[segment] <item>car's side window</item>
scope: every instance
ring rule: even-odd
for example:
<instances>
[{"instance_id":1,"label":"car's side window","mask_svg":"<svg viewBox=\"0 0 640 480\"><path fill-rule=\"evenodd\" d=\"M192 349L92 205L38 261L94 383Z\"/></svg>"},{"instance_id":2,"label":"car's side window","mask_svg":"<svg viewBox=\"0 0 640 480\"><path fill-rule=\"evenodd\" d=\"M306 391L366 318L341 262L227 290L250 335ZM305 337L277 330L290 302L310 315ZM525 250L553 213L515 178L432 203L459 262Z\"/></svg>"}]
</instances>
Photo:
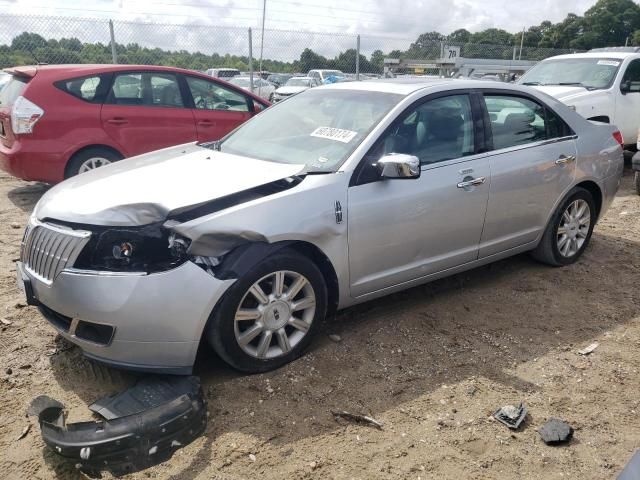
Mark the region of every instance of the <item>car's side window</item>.
<instances>
[{"instance_id":1,"label":"car's side window","mask_svg":"<svg viewBox=\"0 0 640 480\"><path fill-rule=\"evenodd\" d=\"M109 86L109 75L103 74L66 80L56 83L57 86L66 92L78 98L91 103L100 103L102 100Z\"/></svg>"},{"instance_id":2,"label":"car's side window","mask_svg":"<svg viewBox=\"0 0 640 480\"><path fill-rule=\"evenodd\" d=\"M184 103L181 95L177 77L172 74L154 74L150 76L150 83L152 103L154 106L171 107L184 107Z\"/></svg>"},{"instance_id":3,"label":"car's side window","mask_svg":"<svg viewBox=\"0 0 640 480\"><path fill-rule=\"evenodd\" d=\"M245 96L235 91L222 86L215 82L210 81L194 77L188 76L186 78L189 89L193 98L195 108L205 110L229 110L247 112L249 111L249 104Z\"/></svg>"},{"instance_id":4,"label":"car's side window","mask_svg":"<svg viewBox=\"0 0 640 480\"><path fill-rule=\"evenodd\" d=\"M485 94L484 97L489 116L493 140L493 146L495 150L513 147L550 139L565 136L565 130L564 123L557 115L531 99L517 96L505 95L489 95Z\"/></svg>"},{"instance_id":5,"label":"car's side window","mask_svg":"<svg viewBox=\"0 0 640 480\"><path fill-rule=\"evenodd\" d=\"M116 74L107 103L123 105L144 105L142 74L140 73L127 73L125 74Z\"/></svg>"},{"instance_id":6,"label":"car's side window","mask_svg":"<svg viewBox=\"0 0 640 480\"><path fill-rule=\"evenodd\" d=\"M374 147L378 149L375 155L380 157L392 153L403 153L413 155L419 158L422 165L435 163L447 160L459 158L473 154L475 150L471 103L468 95L464 94L437 98L421 104L405 113L377 143Z\"/></svg>"},{"instance_id":7,"label":"car's side window","mask_svg":"<svg viewBox=\"0 0 640 480\"><path fill-rule=\"evenodd\" d=\"M640 59L634 60L629 63L622 79L621 88L628 92L632 93L636 92L640 92Z\"/></svg>"}]
</instances>

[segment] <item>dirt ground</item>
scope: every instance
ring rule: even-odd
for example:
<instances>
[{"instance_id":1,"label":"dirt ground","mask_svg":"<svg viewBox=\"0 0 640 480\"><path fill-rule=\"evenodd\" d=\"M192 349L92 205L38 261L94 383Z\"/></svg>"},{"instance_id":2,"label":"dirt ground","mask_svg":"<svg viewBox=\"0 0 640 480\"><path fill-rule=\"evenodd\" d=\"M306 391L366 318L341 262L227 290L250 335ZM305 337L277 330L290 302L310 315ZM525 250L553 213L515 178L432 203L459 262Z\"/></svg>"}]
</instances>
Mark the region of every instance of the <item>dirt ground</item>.
<instances>
[{"instance_id":1,"label":"dirt ground","mask_svg":"<svg viewBox=\"0 0 640 480\"><path fill-rule=\"evenodd\" d=\"M633 191L631 172L627 171L621 191L594 233L591 245L579 263L561 270L543 266L523 255L350 309L325 322L310 351L303 358L273 373L245 376L226 367L207 347L203 348L196 367L208 399L210 421L205 435L175 454L168 463L126 477L133 479L159 478L166 479L433 479L615 478L640 444L640 353L640 292L636 284L640 270L640 197ZM96 365L63 342L33 307L26 307L16 284L14 267L26 218L46 187L0 175L0 319L0 475L5 479L75 479L84 477L44 447L36 421L24 415L31 398L44 393L65 402L71 422L91 418L86 406L103 394L117 392L133 380L132 375ZM548 447L541 440L536 430L550 417L565 419L576 429L574 439L564 447ZM530 413L522 430L513 432L489 417L498 406L525 401ZM383 429L335 422L330 410L366 413L384 423ZM588 358L578 355L576 350L597 341L600 345ZM340 335L341 341L330 340L329 334ZM28 425L31 431L19 439Z\"/></svg>"}]
</instances>

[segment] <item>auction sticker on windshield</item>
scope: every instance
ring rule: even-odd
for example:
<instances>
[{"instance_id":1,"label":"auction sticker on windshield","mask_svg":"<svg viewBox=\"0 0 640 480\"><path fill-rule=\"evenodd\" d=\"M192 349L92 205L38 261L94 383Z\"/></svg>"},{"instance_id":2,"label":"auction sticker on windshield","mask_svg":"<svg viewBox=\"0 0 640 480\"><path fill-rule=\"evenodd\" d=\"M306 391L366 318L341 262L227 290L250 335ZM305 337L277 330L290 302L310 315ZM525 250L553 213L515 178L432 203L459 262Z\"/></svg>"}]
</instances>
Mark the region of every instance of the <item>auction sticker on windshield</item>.
<instances>
[{"instance_id":1,"label":"auction sticker on windshield","mask_svg":"<svg viewBox=\"0 0 640 480\"><path fill-rule=\"evenodd\" d=\"M345 143L349 143L357 134L357 132L353 131L330 127L318 127L312 132L311 132L310 136L328 139Z\"/></svg>"},{"instance_id":2,"label":"auction sticker on windshield","mask_svg":"<svg viewBox=\"0 0 640 480\"><path fill-rule=\"evenodd\" d=\"M603 65L617 67L620 65L620 62L612 60L600 60L596 63L599 65Z\"/></svg>"}]
</instances>

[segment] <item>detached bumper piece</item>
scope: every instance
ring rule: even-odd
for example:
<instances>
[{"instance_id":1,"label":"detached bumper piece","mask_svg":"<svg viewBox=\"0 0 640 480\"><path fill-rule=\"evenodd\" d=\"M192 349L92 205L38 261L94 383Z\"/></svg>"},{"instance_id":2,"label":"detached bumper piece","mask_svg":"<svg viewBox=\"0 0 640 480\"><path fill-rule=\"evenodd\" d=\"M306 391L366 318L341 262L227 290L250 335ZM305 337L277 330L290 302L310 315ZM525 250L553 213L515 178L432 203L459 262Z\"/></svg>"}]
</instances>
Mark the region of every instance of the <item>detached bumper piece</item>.
<instances>
[{"instance_id":1,"label":"detached bumper piece","mask_svg":"<svg viewBox=\"0 0 640 480\"><path fill-rule=\"evenodd\" d=\"M64 407L61 403L43 395L34 399L28 411L30 415L38 416L44 443L56 453L74 463L77 469L93 477L100 477L103 470L118 476L142 470L168 460L176 450L188 444L204 433L207 421L206 402L197 377L149 377L139 380L137 384L122 393L101 399L88 407L106 420L65 424Z\"/></svg>"}]
</instances>

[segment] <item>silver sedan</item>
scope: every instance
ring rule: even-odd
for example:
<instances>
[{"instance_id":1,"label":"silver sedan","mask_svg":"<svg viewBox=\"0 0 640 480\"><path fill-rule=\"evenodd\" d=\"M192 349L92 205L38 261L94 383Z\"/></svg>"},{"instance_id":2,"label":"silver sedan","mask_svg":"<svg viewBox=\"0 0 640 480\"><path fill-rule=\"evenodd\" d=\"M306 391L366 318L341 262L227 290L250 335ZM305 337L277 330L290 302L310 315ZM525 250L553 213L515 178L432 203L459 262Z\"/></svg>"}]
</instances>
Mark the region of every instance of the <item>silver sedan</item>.
<instances>
[{"instance_id":1,"label":"silver sedan","mask_svg":"<svg viewBox=\"0 0 640 480\"><path fill-rule=\"evenodd\" d=\"M201 339L208 340L220 357L239 370L250 372L268 371L296 359L309 344L323 317L330 312L526 251L548 265L561 266L575 262L587 248L594 226L609 206L619 186L623 167L622 140L615 126L590 123L554 99L526 87L481 81L412 79L408 81L352 82L310 89L261 113L217 143L182 145L128 159L75 177L50 189L35 208L24 237L18 274L30 304L37 305L52 326L92 358L127 368L190 373Z\"/></svg>"}]
</instances>

